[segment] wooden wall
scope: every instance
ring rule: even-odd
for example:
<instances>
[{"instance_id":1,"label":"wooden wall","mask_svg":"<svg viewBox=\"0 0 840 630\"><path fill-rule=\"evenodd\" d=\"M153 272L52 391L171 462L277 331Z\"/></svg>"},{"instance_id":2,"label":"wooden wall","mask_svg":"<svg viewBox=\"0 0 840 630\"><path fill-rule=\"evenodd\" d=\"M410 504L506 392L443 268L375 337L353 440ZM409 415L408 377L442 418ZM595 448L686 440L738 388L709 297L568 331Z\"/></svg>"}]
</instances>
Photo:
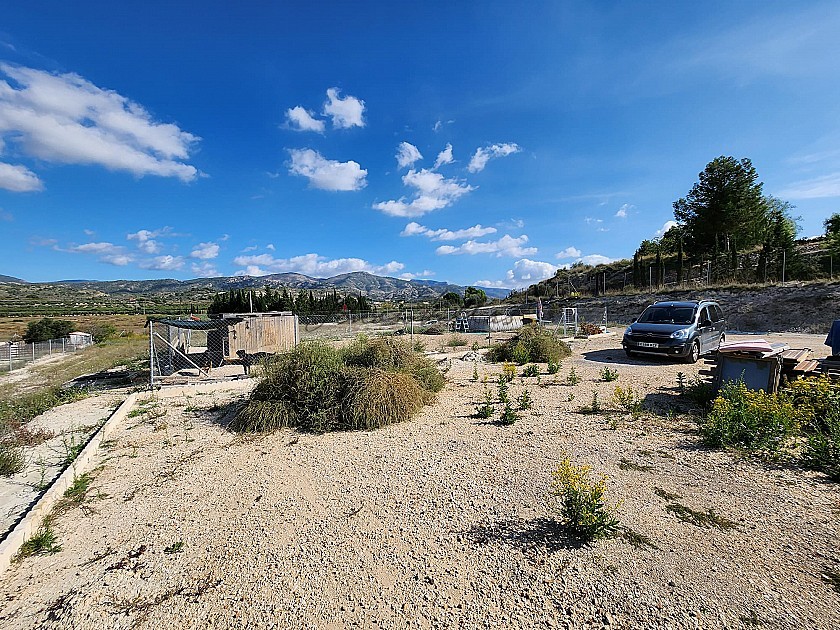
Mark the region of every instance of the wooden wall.
<instances>
[{"instance_id":1,"label":"wooden wall","mask_svg":"<svg viewBox=\"0 0 840 630\"><path fill-rule=\"evenodd\" d=\"M244 320L232 326L229 333L229 340L228 357L235 358L237 350L243 350L250 355L259 352L277 353L291 349L296 345L298 338L298 321L296 315L285 315L257 316L244 316Z\"/></svg>"}]
</instances>

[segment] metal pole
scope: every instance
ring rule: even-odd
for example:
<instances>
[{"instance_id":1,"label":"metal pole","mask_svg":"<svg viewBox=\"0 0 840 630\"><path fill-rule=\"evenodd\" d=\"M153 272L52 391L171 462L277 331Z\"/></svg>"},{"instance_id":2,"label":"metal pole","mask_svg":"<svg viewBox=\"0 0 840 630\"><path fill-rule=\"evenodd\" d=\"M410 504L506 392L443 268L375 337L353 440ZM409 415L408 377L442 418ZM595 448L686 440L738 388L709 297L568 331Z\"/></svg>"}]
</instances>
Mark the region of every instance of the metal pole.
<instances>
[{"instance_id":1,"label":"metal pole","mask_svg":"<svg viewBox=\"0 0 840 630\"><path fill-rule=\"evenodd\" d=\"M51 340L48 340L49 355L51 358L52 354L52 345Z\"/></svg>"},{"instance_id":2,"label":"metal pole","mask_svg":"<svg viewBox=\"0 0 840 630\"><path fill-rule=\"evenodd\" d=\"M153 327L153 322L149 320L149 337L150 359L150 389L153 389L154 385L154 368L155 364L154 357Z\"/></svg>"},{"instance_id":3,"label":"metal pole","mask_svg":"<svg viewBox=\"0 0 840 630\"><path fill-rule=\"evenodd\" d=\"M413 307L410 312L411 320L411 325L410 329L411 341L413 344L414 326L414 322Z\"/></svg>"}]
</instances>

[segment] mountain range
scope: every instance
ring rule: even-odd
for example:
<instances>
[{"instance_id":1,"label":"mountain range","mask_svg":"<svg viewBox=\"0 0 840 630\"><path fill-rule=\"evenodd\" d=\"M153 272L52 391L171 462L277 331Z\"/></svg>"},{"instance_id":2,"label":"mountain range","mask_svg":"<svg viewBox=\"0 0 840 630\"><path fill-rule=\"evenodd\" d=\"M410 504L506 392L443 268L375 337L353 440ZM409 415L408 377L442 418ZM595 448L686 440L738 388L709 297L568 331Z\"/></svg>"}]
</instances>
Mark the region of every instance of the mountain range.
<instances>
[{"instance_id":1,"label":"mountain range","mask_svg":"<svg viewBox=\"0 0 840 630\"><path fill-rule=\"evenodd\" d=\"M463 294L464 286L430 280L409 280L379 276L365 272L354 272L327 278L318 278L296 273L283 273L264 276L245 276L205 278L186 280L167 279L151 280L120 280L106 281L84 280L65 280L49 283L36 283L40 285L71 285L79 290L93 291L115 297L148 296L166 294L178 294L213 293L235 289L263 288L267 286L276 289L284 287L291 290L337 291L341 293L362 293L370 299L407 301L420 300L432 300L450 291ZM482 287L490 298L505 298L510 290ZM0 282L29 284L24 281L13 277L0 275Z\"/></svg>"}]
</instances>

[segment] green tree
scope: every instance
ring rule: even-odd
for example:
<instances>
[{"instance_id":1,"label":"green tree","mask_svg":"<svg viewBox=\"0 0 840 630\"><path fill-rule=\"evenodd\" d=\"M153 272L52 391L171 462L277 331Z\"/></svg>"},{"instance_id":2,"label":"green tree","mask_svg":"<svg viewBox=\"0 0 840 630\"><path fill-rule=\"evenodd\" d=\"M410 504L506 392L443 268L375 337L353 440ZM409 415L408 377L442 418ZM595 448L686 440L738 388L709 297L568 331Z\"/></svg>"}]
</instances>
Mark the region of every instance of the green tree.
<instances>
[{"instance_id":1,"label":"green tree","mask_svg":"<svg viewBox=\"0 0 840 630\"><path fill-rule=\"evenodd\" d=\"M825 234L831 254L835 256L840 255L840 213L834 213L823 222Z\"/></svg>"},{"instance_id":2,"label":"green tree","mask_svg":"<svg viewBox=\"0 0 840 630\"><path fill-rule=\"evenodd\" d=\"M455 307L459 307L463 305L463 300L462 296L458 292L451 291L442 295L442 299L444 303L448 306Z\"/></svg>"},{"instance_id":3,"label":"green tree","mask_svg":"<svg viewBox=\"0 0 840 630\"><path fill-rule=\"evenodd\" d=\"M43 318L36 322L31 322L27 325L27 329L23 340L28 343L34 343L41 342L53 339L58 339L66 337L74 330L75 326L73 323L65 320L57 320L49 318Z\"/></svg>"},{"instance_id":4,"label":"green tree","mask_svg":"<svg viewBox=\"0 0 840 630\"><path fill-rule=\"evenodd\" d=\"M464 299L464 307L474 307L483 306L487 301L487 296L484 290L470 286L465 288Z\"/></svg>"},{"instance_id":5,"label":"green tree","mask_svg":"<svg viewBox=\"0 0 840 630\"><path fill-rule=\"evenodd\" d=\"M762 192L762 183L758 181L758 173L748 158L737 160L733 157L720 156L709 163L686 197L678 200L673 204L675 219L683 227L684 236L691 252L729 250L736 261L738 249L742 251L761 242L761 233L766 217L766 205Z\"/></svg>"}]
</instances>

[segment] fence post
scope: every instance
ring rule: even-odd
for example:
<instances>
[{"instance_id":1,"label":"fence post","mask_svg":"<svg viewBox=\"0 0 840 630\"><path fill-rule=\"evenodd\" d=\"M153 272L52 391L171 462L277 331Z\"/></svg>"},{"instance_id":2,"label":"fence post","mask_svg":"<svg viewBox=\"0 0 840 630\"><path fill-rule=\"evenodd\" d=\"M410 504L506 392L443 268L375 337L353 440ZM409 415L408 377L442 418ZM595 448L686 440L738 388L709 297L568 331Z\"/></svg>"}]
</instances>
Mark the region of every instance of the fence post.
<instances>
[{"instance_id":1,"label":"fence post","mask_svg":"<svg viewBox=\"0 0 840 630\"><path fill-rule=\"evenodd\" d=\"M34 341L32 344L32 357L33 363L36 359L36 344Z\"/></svg>"},{"instance_id":2,"label":"fence post","mask_svg":"<svg viewBox=\"0 0 840 630\"><path fill-rule=\"evenodd\" d=\"M153 328L154 322L151 320L148 321L149 327L149 336L150 358L150 389L154 389L154 370L155 366L154 353Z\"/></svg>"},{"instance_id":3,"label":"fence post","mask_svg":"<svg viewBox=\"0 0 840 630\"><path fill-rule=\"evenodd\" d=\"M51 358L52 354L52 342L51 344L52 339L48 340L49 355Z\"/></svg>"}]
</instances>

